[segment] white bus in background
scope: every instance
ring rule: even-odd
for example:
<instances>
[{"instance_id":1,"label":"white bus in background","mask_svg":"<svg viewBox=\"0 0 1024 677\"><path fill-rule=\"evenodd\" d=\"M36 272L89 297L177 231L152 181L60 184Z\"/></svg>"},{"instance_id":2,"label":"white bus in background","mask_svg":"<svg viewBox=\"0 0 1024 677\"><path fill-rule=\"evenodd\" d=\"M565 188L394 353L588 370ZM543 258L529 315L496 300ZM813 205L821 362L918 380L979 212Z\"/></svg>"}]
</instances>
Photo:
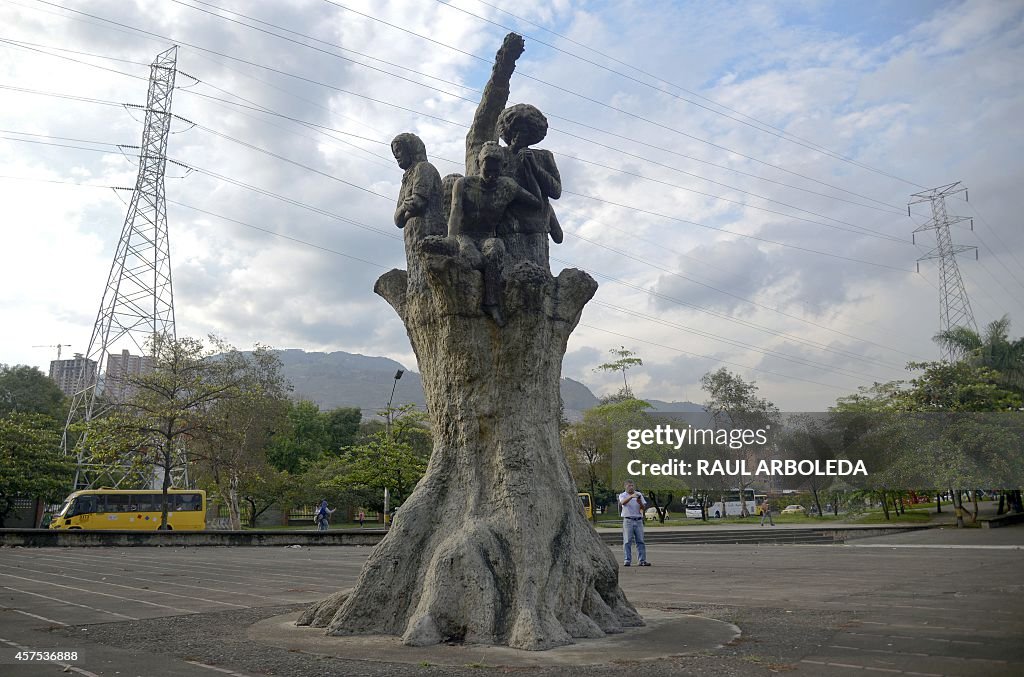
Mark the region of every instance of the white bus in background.
<instances>
[{"instance_id":1,"label":"white bus in background","mask_svg":"<svg viewBox=\"0 0 1024 677\"><path fill-rule=\"evenodd\" d=\"M710 501L707 508L707 514L708 518L736 517L741 516L745 501L747 516L754 516L759 514L761 504L764 500L764 495L755 495L754 489L746 489L741 493L739 489L733 489L729 491L718 493L714 492L710 493ZM696 495L687 500L685 509L686 517L701 519L701 503L704 496Z\"/></svg>"}]
</instances>

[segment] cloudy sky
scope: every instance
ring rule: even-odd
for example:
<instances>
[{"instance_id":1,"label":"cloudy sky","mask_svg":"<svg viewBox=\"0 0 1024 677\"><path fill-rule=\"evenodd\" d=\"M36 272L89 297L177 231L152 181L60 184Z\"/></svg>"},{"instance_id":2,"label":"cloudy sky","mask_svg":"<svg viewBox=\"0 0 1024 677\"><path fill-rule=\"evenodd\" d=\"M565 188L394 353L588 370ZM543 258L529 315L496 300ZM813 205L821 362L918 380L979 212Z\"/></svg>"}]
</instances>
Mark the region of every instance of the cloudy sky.
<instances>
[{"instance_id":1,"label":"cloudy sky","mask_svg":"<svg viewBox=\"0 0 1024 677\"><path fill-rule=\"evenodd\" d=\"M594 372L612 347L625 346L645 360L630 376L641 397L702 401L699 376L722 365L758 383L763 394L787 410L820 410L864 384L903 377L906 361L935 359L939 304L937 262L914 263L935 244L933 232L909 236L931 216L927 203L905 210L912 193L961 180L971 191L946 201L950 213L975 218L953 228L954 241L978 247L959 262L979 326L1009 312L1017 335L1024 331L1024 190L1024 3L1011 1L713 2L439 1L7 0L0 2L0 198L3 212L0 254L0 362L48 366L57 342L85 352L130 195L108 187L135 185L136 159L112 144L139 145L142 114L118 104L144 104L150 61L173 44L179 44L174 112L183 118L173 125L168 157L197 170L169 165L166 182L178 334L200 336L213 332L236 344L385 355L417 368L403 326L371 287L381 272L404 265L401 234L390 222L402 175L386 143L403 130L419 133L441 175L461 171L465 132L497 47L510 28L525 35L527 47L512 82L512 102L532 102L547 114L551 129L541 146L555 153L567 192L556 205L567 240L552 249L552 267L583 267L602 284L569 345L563 373L605 393L618 387L614 378Z\"/></svg>"}]
</instances>

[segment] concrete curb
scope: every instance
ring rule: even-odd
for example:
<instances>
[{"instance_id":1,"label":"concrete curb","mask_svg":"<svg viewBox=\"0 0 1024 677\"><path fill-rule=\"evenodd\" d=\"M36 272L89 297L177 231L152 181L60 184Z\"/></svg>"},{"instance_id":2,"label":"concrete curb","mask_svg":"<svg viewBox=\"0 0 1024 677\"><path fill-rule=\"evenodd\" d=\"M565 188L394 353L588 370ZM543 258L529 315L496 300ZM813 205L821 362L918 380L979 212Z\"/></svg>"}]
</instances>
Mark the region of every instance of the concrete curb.
<instances>
[{"instance_id":1,"label":"concrete curb","mask_svg":"<svg viewBox=\"0 0 1024 677\"><path fill-rule=\"evenodd\" d=\"M381 529L310 531L259 530L247 531L156 531L98 530L0 529L0 546L43 547L119 547L152 546L178 547L187 546L276 546L280 547L293 545L310 546L375 546L387 532Z\"/></svg>"}]
</instances>

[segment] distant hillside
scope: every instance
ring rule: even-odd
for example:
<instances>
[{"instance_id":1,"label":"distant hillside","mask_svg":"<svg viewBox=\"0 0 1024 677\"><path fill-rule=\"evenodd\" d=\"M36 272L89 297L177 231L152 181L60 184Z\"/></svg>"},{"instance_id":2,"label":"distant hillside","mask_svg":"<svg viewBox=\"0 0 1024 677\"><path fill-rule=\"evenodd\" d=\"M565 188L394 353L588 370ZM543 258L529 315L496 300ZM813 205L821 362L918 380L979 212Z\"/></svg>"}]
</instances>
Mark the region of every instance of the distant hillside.
<instances>
[{"instance_id":1,"label":"distant hillside","mask_svg":"<svg viewBox=\"0 0 1024 677\"><path fill-rule=\"evenodd\" d=\"M701 412L705 411L703 406L689 401L681 402L668 402L652 399L646 399L647 402L652 405L652 411L661 412Z\"/></svg>"},{"instance_id":2,"label":"distant hillside","mask_svg":"<svg viewBox=\"0 0 1024 677\"><path fill-rule=\"evenodd\" d=\"M344 407L359 407L365 418L373 417L376 412L385 408L391 395L395 372L400 369L406 371L395 387L393 405L414 403L421 407L426 406L419 374L408 370L398 362L384 357L372 357L344 352L320 353L308 353L302 350L292 349L279 351L285 377L294 385L294 398L315 401L323 410Z\"/></svg>"},{"instance_id":3,"label":"distant hillside","mask_svg":"<svg viewBox=\"0 0 1024 677\"><path fill-rule=\"evenodd\" d=\"M311 400L324 409L343 407L356 407L362 410L363 419L371 418L388 404L396 370L401 369L405 372L395 388L393 404L397 406L409 403L425 408L425 401L420 375L389 358L365 356L338 351L330 353L307 352L297 349L278 350L285 376L294 386L293 398ZM561 389L566 418L571 421L580 420L584 411L599 404L599 400L587 386L572 379L562 378ZM692 403L665 402L657 400L648 400L656 411L702 411L701 407Z\"/></svg>"}]
</instances>

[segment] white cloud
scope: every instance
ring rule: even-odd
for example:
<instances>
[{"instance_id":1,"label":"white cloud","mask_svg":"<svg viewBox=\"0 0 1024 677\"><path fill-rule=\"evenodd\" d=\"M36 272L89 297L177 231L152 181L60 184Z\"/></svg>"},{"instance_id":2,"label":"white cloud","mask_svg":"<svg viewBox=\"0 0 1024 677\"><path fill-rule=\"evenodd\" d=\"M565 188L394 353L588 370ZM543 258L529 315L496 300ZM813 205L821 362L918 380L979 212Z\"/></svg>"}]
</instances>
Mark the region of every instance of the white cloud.
<instances>
[{"instance_id":1,"label":"white cloud","mask_svg":"<svg viewBox=\"0 0 1024 677\"><path fill-rule=\"evenodd\" d=\"M849 5L811 4L628 2L596 7L566 0L498 5L689 90L683 91L470 0L458 5L714 109L699 94L807 140L795 144L593 66L529 39L510 98L535 103L549 116L553 130L541 146L655 179L656 183L563 157L559 162L566 189L717 228L803 247L786 248L566 194L557 206L568 237L551 255L595 272L602 287L570 343L564 373L610 392L618 386L591 371L610 346L625 345L644 357L635 382L648 398L699 400L699 375L722 364L760 382L762 394L791 409L819 409L871 379L830 372L825 367L896 378L908 356L933 357L938 304L933 263L912 275L919 248L841 230L864 227L906 239L915 225L900 214L914 185L835 160L806 146L820 143L844 156L927 187L961 179L971 188L972 204L950 203L951 211L985 214L974 233L958 229L956 239L982 247L980 264L961 262L980 324L1007 311L1024 323L1021 282L1024 244L1015 223L1020 210L1023 21L1016 3L965 2L942 5L894 37L865 14L857 34L838 34L829 18ZM390 219L401 176L385 145L397 132L416 131L435 158L461 159L465 129L412 111L468 125L475 105L177 4L92 0L77 9L330 85L326 87L181 45L178 67L206 84L180 76L173 106L179 115L315 169L314 173L178 122L168 152L179 160L384 231L375 232L196 173L166 182L169 199L373 262L377 267L171 204L169 209L179 334L220 333L233 343L384 354L414 366L404 330L390 308L370 291L381 271L401 265L403 244ZM62 342L84 351L125 209L113 191L0 179L5 214L0 268L0 361L45 365L51 355L31 345ZM220 3L277 25L452 82L443 84L347 51L342 55L475 100L490 68L486 63L326 3L296 0L285 3ZM137 75L137 79L0 44L0 83L116 102L142 103L148 67L72 54L66 56ZM58 10L0 6L6 37L147 63L170 42ZM125 109L5 90L1 129L137 145L141 126ZM0 175L132 186L135 167L121 156L0 140ZM354 9L489 59L504 31L438 3L344 2ZM316 129L202 97L233 98L212 85L294 118L384 142L325 136ZM525 73L648 118L652 125L527 78ZM809 249L901 268L905 273L812 253ZM566 131L627 151L637 158L571 138ZM387 197L372 196L323 174L369 188ZM735 296L719 294L668 271L726 290ZM660 319L663 324L608 308L608 304ZM751 205L747 208L693 192L708 193ZM442 176L459 167L437 159ZM686 332L680 326L723 337L728 341ZM715 310L723 318L664 297Z\"/></svg>"}]
</instances>

